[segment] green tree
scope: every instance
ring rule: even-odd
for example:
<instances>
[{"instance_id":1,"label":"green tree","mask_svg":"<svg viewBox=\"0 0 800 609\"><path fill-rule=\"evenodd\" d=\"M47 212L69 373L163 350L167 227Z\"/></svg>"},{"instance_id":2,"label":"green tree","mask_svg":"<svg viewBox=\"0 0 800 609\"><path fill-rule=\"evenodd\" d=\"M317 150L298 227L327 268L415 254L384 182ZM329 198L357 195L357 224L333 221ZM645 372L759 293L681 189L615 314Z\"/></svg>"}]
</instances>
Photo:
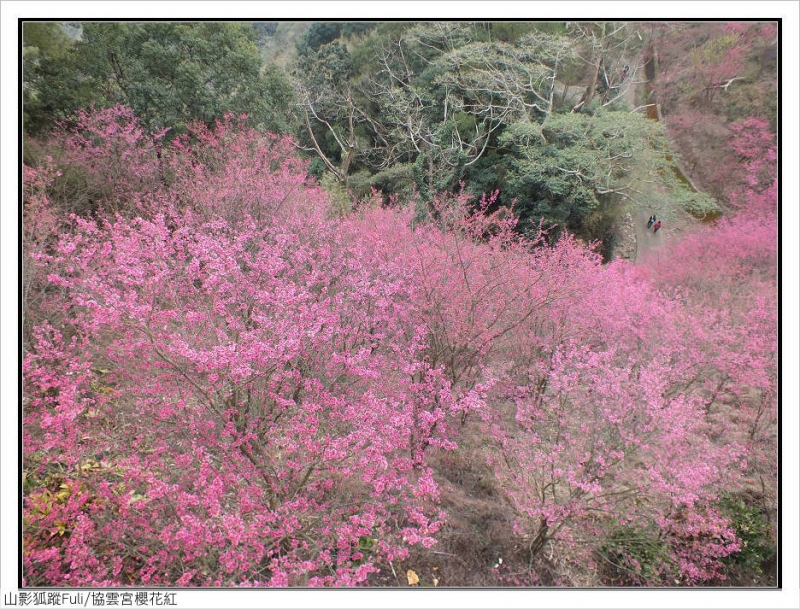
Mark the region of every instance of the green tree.
<instances>
[{"instance_id":1,"label":"green tree","mask_svg":"<svg viewBox=\"0 0 800 609\"><path fill-rule=\"evenodd\" d=\"M473 43L446 53L436 62L441 72L436 83L445 89L449 100L477 117L490 118L507 124L517 120L530 120L547 116L553 109L554 85L561 67L573 60L574 54L569 40L564 37L538 33L522 38L517 46L504 43Z\"/></svg>"},{"instance_id":2,"label":"green tree","mask_svg":"<svg viewBox=\"0 0 800 609\"><path fill-rule=\"evenodd\" d=\"M73 43L58 22L29 22L23 24L23 120L24 130L28 133L39 131L49 125L52 118L63 118L63 114L58 111L66 107L74 107L76 98L80 97L83 89L77 80L70 77L73 71L70 67L70 51Z\"/></svg>"},{"instance_id":3,"label":"green tree","mask_svg":"<svg viewBox=\"0 0 800 609\"><path fill-rule=\"evenodd\" d=\"M639 202L643 192L649 191L654 183L682 198L693 199L704 196L692 192L677 179L662 125L636 113L600 109L594 114L551 114L543 123L521 122L510 125L500 138L500 142L512 156L507 174L504 195L517 200L517 210L524 224L535 225L542 219L589 239L600 239L607 224L603 219L609 217L617 203L627 200Z\"/></svg>"},{"instance_id":4,"label":"green tree","mask_svg":"<svg viewBox=\"0 0 800 609\"><path fill-rule=\"evenodd\" d=\"M592 107L592 102L598 93L602 98L601 103L606 106L623 97L626 91L631 85L640 69L635 60L639 57L642 41L635 24L624 22L568 22L567 29L578 50L577 56L584 65L585 71L584 81L586 88L580 102L573 107L572 112L586 111Z\"/></svg>"},{"instance_id":5,"label":"green tree","mask_svg":"<svg viewBox=\"0 0 800 609\"><path fill-rule=\"evenodd\" d=\"M377 27L377 22L346 22L341 25L341 37L350 38L363 35Z\"/></svg>"},{"instance_id":6,"label":"green tree","mask_svg":"<svg viewBox=\"0 0 800 609\"><path fill-rule=\"evenodd\" d=\"M263 130L284 131L288 129L292 91L289 81L275 68L262 69L253 28L247 24L204 22L193 23L167 22L139 23L98 23L84 23L82 39L73 44L65 73L51 77L65 84L80 83L82 94L68 99L53 99L62 114L86 105L88 98L100 105L122 104L132 108L147 128L176 127L194 119L209 123L229 112L248 114L256 127Z\"/></svg>"},{"instance_id":7,"label":"green tree","mask_svg":"<svg viewBox=\"0 0 800 609\"><path fill-rule=\"evenodd\" d=\"M356 105L350 80L352 75L352 60L346 47L337 41L322 45L316 52L309 48L300 57L294 74L295 98L300 124L300 138L307 150L314 152L341 185L346 185L351 166L357 149L356 120L366 117Z\"/></svg>"},{"instance_id":8,"label":"green tree","mask_svg":"<svg viewBox=\"0 0 800 609\"><path fill-rule=\"evenodd\" d=\"M533 31L536 27L535 22L493 22L489 24L490 33L492 40L500 41L510 43L516 42L520 37Z\"/></svg>"},{"instance_id":9,"label":"green tree","mask_svg":"<svg viewBox=\"0 0 800 609\"><path fill-rule=\"evenodd\" d=\"M435 192L455 188L463 176L464 169L485 153L491 132L500 124L490 115L491 109L481 114L480 110L466 104L446 79L450 66L443 58L475 43L486 35L476 24L454 22L413 24L403 28L378 28L361 46L370 50L372 56L367 60L356 50L359 65L370 65L370 70L362 69L359 81L359 89L368 101L372 119L370 125L375 138L380 144L372 157L373 169L382 171L401 163L411 169L418 189L426 200Z\"/></svg>"},{"instance_id":10,"label":"green tree","mask_svg":"<svg viewBox=\"0 0 800 609\"><path fill-rule=\"evenodd\" d=\"M296 46L298 52L301 56L317 52L322 46L330 43L339 38L342 28L341 24L334 22L314 22L304 33L302 37L297 41Z\"/></svg>"}]
</instances>

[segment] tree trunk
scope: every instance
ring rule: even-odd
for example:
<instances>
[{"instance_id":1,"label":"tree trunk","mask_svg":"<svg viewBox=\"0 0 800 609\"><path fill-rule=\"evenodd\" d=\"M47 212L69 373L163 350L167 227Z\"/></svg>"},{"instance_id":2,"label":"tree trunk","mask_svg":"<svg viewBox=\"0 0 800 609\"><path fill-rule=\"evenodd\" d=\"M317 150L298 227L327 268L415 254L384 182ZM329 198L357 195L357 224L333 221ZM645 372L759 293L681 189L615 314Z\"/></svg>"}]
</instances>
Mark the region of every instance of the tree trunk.
<instances>
[{"instance_id":1,"label":"tree trunk","mask_svg":"<svg viewBox=\"0 0 800 609\"><path fill-rule=\"evenodd\" d=\"M340 181L346 188L347 186L349 168L354 155L355 147L354 118L355 107L350 92L348 92L347 99L349 107L349 120L348 122L349 130L347 142L347 150L342 149L343 157L341 165L341 174Z\"/></svg>"},{"instance_id":2,"label":"tree trunk","mask_svg":"<svg viewBox=\"0 0 800 609\"><path fill-rule=\"evenodd\" d=\"M579 112L589 106L594 96L597 86L598 77L603 56L602 52L599 52L594 62L592 78L582 99L572 110L573 113Z\"/></svg>"},{"instance_id":3,"label":"tree trunk","mask_svg":"<svg viewBox=\"0 0 800 609\"><path fill-rule=\"evenodd\" d=\"M549 529L546 519L542 518L540 523L538 532L531 542L529 547L530 557L533 557L541 550L548 538L547 534Z\"/></svg>"}]
</instances>

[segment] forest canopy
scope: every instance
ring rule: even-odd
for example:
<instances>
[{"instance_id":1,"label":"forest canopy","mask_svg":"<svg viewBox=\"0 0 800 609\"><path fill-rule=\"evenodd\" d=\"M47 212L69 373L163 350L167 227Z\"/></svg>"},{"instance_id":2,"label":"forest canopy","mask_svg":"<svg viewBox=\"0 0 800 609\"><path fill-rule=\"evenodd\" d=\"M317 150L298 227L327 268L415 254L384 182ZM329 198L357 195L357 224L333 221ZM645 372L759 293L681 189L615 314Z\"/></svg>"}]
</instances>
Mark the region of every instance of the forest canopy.
<instances>
[{"instance_id":1,"label":"forest canopy","mask_svg":"<svg viewBox=\"0 0 800 609\"><path fill-rule=\"evenodd\" d=\"M542 221L590 240L609 240L609 229L622 201L642 198L641 180L656 177L669 189L680 192L687 208L714 214L718 208L710 198L684 188L669 167L672 159L663 139L663 126L630 113L636 101L633 83L642 75L635 60L642 51L641 25L630 23L429 23L312 22L296 40L296 59L286 70L262 60L266 43L281 31L275 23L85 23L77 39L70 39L59 24L31 22L24 27L25 131L37 134L78 109L122 104L132 109L147 130L170 128L168 139L184 131L187 123L196 119L210 125L226 113L246 114L259 130L292 135L312 159L311 174L362 200L375 188L388 195L406 196L414 189L429 201L436 193L465 191L475 195L499 191L498 205L515 208L524 231ZM644 151L647 177L631 175L630 160L640 162ZM601 130L583 131L581 125L594 115L605 123Z\"/></svg>"}]
</instances>

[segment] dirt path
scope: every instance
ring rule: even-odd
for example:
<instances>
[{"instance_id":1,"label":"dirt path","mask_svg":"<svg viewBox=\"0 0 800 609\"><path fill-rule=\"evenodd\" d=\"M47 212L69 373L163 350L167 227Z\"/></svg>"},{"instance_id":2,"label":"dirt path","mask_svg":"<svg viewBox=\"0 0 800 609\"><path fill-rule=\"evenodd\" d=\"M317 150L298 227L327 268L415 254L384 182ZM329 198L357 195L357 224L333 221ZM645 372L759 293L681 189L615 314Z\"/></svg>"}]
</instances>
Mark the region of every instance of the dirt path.
<instances>
[{"instance_id":1,"label":"dirt path","mask_svg":"<svg viewBox=\"0 0 800 609\"><path fill-rule=\"evenodd\" d=\"M658 210L633 207L630 211L633 218L635 245L632 261L637 262L647 256L649 252L663 244L665 227L661 228L658 233L653 233L652 227L648 229L647 224L650 216L654 213L659 214ZM625 99L632 109L637 107L638 100L643 99L646 82L642 80L633 85L629 86L626 92Z\"/></svg>"},{"instance_id":2,"label":"dirt path","mask_svg":"<svg viewBox=\"0 0 800 609\"><path fill-rule=\"evenodd\" d=\"M621 232L627 234L628 245L626 257L633 262L639 262L651 255L657 255L663 244L673 236L682 232L696 222L681 208L677 208L670 200L668 193L655 187L653 191L641 197L643 201L650 200L650 205L640 202L627 205L623 221L628 225ZM637 81L634 86L630 86L625 95L625 99L632 109L637 107L637 101L643 100L646 83L642 81ZM647 228L648 219L654 212L663 224L658 233L654 233L652 228Z\"/></svg>"},{"instance_id":3,"label":"dirt path","mask_svg":"<svg viewBox=\"0 0 800 609\"><path fill-rule=\"evenodd\" d=\"M649 253L657 250L663 245L669 222L668 218L671 214L660 205L648 207L640 203L630 203L625 206L625 211L620 218L623 225L619 227L618 233L621 238L619 254L633 262L638 262L647 257ZM643 103L644 89L646 82L641 79L630 83L624 95L625 100L631 109L637 108ZM654 213L665 223L658 233L653 233L653 229L647 227L648 219Z\"/></svg>"},{"instance_id":4,"label":"dirt path","mask_svg":"<svg viewBox=\"0 0 800 609\"><path fill-rule=\"evenodd\" d=\"M633 215L635 228L636 252L634 262L638 262L641 259L648 256L648 254L663 245L666 228L663 227L655 234L652 227L648 229L647 224L652 211L640 209L635 211Z\"/></svg>"}]
</instances>

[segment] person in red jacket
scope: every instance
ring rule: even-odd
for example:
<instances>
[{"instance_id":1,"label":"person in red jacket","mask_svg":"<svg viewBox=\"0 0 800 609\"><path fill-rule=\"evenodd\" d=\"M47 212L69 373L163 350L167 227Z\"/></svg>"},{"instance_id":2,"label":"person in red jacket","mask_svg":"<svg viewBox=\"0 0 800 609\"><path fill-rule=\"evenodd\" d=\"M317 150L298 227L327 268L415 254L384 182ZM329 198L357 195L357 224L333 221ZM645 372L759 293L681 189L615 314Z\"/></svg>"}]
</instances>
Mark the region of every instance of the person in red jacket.
<instances>
[{"instance_id":1,"label":"person in red jacket","mask_svg":"<svg viewBox=\"0 0 800 609\"><path fill-rule=\"evenodd\" d=\"M658 232L658 231L661 227L661 222L660 220L656 222L654 226L654 234Z\"/></svg>"}]
</instances>

